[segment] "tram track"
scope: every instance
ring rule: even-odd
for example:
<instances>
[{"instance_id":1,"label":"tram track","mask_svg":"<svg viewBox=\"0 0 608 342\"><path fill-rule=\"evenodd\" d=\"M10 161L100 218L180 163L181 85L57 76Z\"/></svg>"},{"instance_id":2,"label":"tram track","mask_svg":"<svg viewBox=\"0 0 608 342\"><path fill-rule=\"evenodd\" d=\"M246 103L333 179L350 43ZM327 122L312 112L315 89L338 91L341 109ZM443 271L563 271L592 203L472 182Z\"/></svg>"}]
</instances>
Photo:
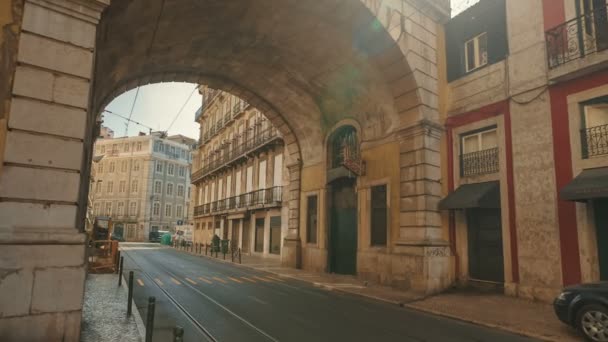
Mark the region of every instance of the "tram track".
<instances>
[{"instance_id":1,"label":"tram track","mask_svg":"<svg viewBox=\"0 0 608 342\"><path fill-rule=\"evenodd\" d=\"M209 342L218 342L218 340L183 306L166 290L156 282L152 276L148 272L144 271L140 264L127 252L123 250L123 254L121 255L126 255L137 268L139 273L143 275L150 280L150 283L154 284L181 313L190 321Z\"/></svg>"},{"instance_id":2,"label":"tram track","mask_svg":"<svg viewBox=\"0 0 608 342\"><path fill-rule=\"evenodd\" d=\"M165 289L157 283L152 275L145 271L132 255L127 252L125 253L142 274L158 287L178 310L182 312L186 318L192 322L195 327L210 341L214 342L218 340L182 305ZM274 342L279 342L279 340L275 338L249 321L220 303L194 286L186 282L182 282L183 285L189 288L205 299L232 316L261 336L265 339ZM176 274L165 266L159 263L154 264L164 272L175 279L182 279L183 277Z\"/></svg>"}]
</instances>

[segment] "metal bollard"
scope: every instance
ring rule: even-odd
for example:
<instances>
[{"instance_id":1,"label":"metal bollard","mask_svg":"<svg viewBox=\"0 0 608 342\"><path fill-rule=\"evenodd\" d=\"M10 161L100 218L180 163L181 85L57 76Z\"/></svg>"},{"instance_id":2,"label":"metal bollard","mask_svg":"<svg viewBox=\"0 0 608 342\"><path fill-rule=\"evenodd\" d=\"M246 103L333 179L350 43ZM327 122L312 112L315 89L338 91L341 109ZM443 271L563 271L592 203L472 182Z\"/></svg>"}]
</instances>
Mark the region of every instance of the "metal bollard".
<instances>
[{"instance_id":1,"label":"metal bollard","mask_svg":"<svg viewBox=\"0 0 608 342\"><path fill-rule=\"evenodd\" d=\"M226 260L226 251L224 250L222 250L223 256L223 260Z\"/></svg>"},{"instance_id":2,"label":"metal bollard","mask_svg":"<svg viewBox=\"0 0 608 342\"><path fill-rule=\"evenodd\" d=\"M239 264L243 263L240 261L242 261L241 258L241 248L239 248L238 251Z\"/></svg>"},{"instance_id":3,"label":"metal bollard","mask_svg":"<svg viewBox=\"0 0 608 342\"><path fill-rule=\"evenodd\" d=\"M134 275L133 271L130 271L129 273L128 288L128 301L127 312L127 316L130 317L132 313L132 308L133 288L133 279Z\"/></svg>"},{"instance_id":4,"label":"metal bollard","mask_svg":"<svg viewBox=\"0 0 608 342\"><path fill-rule=\"evenodd\" d=\"M173 330L173 341L176 342L183 342L184 329L182 327L178 326L175 326Z\"/></svg>"},{"instance_id":5,"label":"metal bollard","mask_svg":"<svg viewBox=\"0 0 608 342\"><path fill-rule=\"evenodd\" d=\"M208 247L206 243L205 246L205 255L209 254L207 253L208 251Z\"/></svg>"},{"instance_id":6,"label":"metal bollard","mask_svg":"<svg viewBox=\"0 0 608 342\"><path fill-rule=\"evenodd\" d=\"M119 271L120 263L121 255L120 257L121 252L119 251L117 251L116 260L116 266L115 264L116 269L116 273L120 272Z\"/></svg>"},{"instance_id":7,"label":"metal bollard","mask_svg":"<svg viewBox=\"0 0 608 342\"><path fill-rule=\"evenodd\" d=\"M231 255L231 261L234 262L234 256L235 250L232 250Z\"/></svg>"},{"instance_id":8,"label":"metal bollard","mask_svg":"<svg viewBox=\"0 0 608 342\"><path fill-rule=\"evenodd\" d=\"M119 287L122 286L122 280L123 270L124 258L122 257L120 258L119 273L119 280L118 285Z\"/></svg>"},{"instance_id":9,"label":"metal bollard","mask_svg":"<svg viewBox=\"0 0 608 342\"><path fill-rule=\"evenodd\" d=\"M155 304L155 297L151 296L148 300L147 319L145 329L146 327L145 336L145 341L147 342L151 342L153 333L154 326Z\"/></svg>"}]
</instances>

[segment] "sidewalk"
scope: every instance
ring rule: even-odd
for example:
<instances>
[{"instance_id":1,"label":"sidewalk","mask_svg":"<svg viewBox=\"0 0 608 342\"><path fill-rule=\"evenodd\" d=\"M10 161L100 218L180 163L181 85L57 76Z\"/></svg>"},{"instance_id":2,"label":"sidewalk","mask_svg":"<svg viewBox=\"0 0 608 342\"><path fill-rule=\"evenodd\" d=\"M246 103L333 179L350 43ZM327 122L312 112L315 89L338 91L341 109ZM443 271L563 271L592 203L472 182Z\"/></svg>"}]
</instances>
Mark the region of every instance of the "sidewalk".
<instances>
[{"instance_id":1,"label":"sidewalk","mask_svg":"<svg viewBox=\"0 0 608 342\"><path fill-rule=\"evenodd\" d=\"M118 276L115 274L88 274L86 284L84 299L83 316L81 328L81 342L113 341L128 342L138 342L143 340L145 328L138 311L134 304L133 307L133 314L130 318L126 318L127 290L124 279L122 288L117 286Z\"/></svg>"},{"instance_id":2,"label":"sidewalk","mask_svg":"<svg viewBox=\"0 0 608 342\"><path fill-rule=\"evenodd\" d=\"M377 300L437 315L524 335L546 341L553 341L566 342L583 340L574 330L563 324L556 318L550 304L534 302L514 297L470 291L455 291L428 297L416 292L399 291L388 287L371 284L351 276L314 273L291 268L281 267L279 259L254 256L243 255L241 266L268 272L280 277L290 278L310 283L328 290L341 292ZM232 263L229 255L223 261L223 255L219 254L217 261ZM187 252L196 255L201 254Z\"/></svg>"}]
</instances>

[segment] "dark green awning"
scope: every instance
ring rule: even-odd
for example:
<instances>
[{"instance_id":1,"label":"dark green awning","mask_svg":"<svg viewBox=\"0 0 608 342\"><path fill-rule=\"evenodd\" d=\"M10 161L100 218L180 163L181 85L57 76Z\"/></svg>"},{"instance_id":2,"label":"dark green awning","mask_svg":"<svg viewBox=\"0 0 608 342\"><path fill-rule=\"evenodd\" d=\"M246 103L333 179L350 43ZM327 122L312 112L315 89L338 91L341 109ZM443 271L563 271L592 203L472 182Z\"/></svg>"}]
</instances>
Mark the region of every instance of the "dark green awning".
<instances>
[{"instance_id":1,"label":"dark green awning","mask_svg":"<svg viewBox=\"0 0 608 342\"><path fill-rule=\"evenodd\" d=\"M500 208L500 186L498 181L494 181L490 182L469 184L463 184L445 198L439 202L439 209L443 210L454 209L487 208Z\"/></svg>"},{"instance_id":2,"label":"dark green awning","mask_svg":"<svg viewBox=\"0 0 608 342\"><path fill-rule=\"evenodd\" d=\"M597 198L608 198L608 168L598 168L592 169L584 170L560 191L560 198L563 200L576 201L584 201Z\"/></svg>"}]
</instances>

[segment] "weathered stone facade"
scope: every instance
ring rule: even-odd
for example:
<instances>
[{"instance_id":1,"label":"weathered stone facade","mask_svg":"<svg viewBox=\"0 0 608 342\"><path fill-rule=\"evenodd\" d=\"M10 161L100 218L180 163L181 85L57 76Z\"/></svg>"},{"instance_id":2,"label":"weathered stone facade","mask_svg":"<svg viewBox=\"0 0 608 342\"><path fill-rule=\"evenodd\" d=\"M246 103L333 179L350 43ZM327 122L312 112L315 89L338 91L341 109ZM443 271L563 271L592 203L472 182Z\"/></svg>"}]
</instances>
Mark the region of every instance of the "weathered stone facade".
<instances>
[{"instance_id":1,"label":"weathered stone facade","mask_svg":"<svg viewBox=\"0 0 608 342\"><path fill-rule=\"evenodd\" d=\"M63 248L57 259L32 256L1 266L7 276L0 283L0 288L32 289L22 293L29 306L12 313L1 313L0 330L15 333L7 338L55 339L77 340L84 274L84 235L80 232L84 223L96 116L110 100L128 89L153 82L184 81L209 85L243 98L264 113L284 137L290 181L288 198L289 220L283 259L286 264L308 268L323 268L323 246L303 246L301 194L317 190L322 203L326 184L326 138L345 122L357 128L362 158L367 161L367 174L357 180L359 208L366 207L365 188L379 183L387 184L390 201L389 239L385 248L368 248L366 241L367 218L359 217L358 271L368 279L429 293L439 291L450 283L450 255L435 203L441 195L439 161L441 137L439 102L440 59L442 46L442 22L448 18L448 1L417 0L292 2L278 1L162 1L26 0L11 2L11 17L0 17L11 33L2 37L3 54L8 54L8 75L14 75L14 80L1 79L2 89L9 89L2 102L2 140L3 166L0 176L0 234L8 260L31 248L50 253L57 246L74 246L74 254ZM73 280L74 290L61 286L61 277L49 277L54 273ZM22 147L43 141L47 153ZM52 295L57 302L46 302L45 295ZM36 283L42 278L48 286L42 288ZM61 153L68 147L77 153ZM22 328L32 324L40 329Z\"/></svg>"}]
</instances>

